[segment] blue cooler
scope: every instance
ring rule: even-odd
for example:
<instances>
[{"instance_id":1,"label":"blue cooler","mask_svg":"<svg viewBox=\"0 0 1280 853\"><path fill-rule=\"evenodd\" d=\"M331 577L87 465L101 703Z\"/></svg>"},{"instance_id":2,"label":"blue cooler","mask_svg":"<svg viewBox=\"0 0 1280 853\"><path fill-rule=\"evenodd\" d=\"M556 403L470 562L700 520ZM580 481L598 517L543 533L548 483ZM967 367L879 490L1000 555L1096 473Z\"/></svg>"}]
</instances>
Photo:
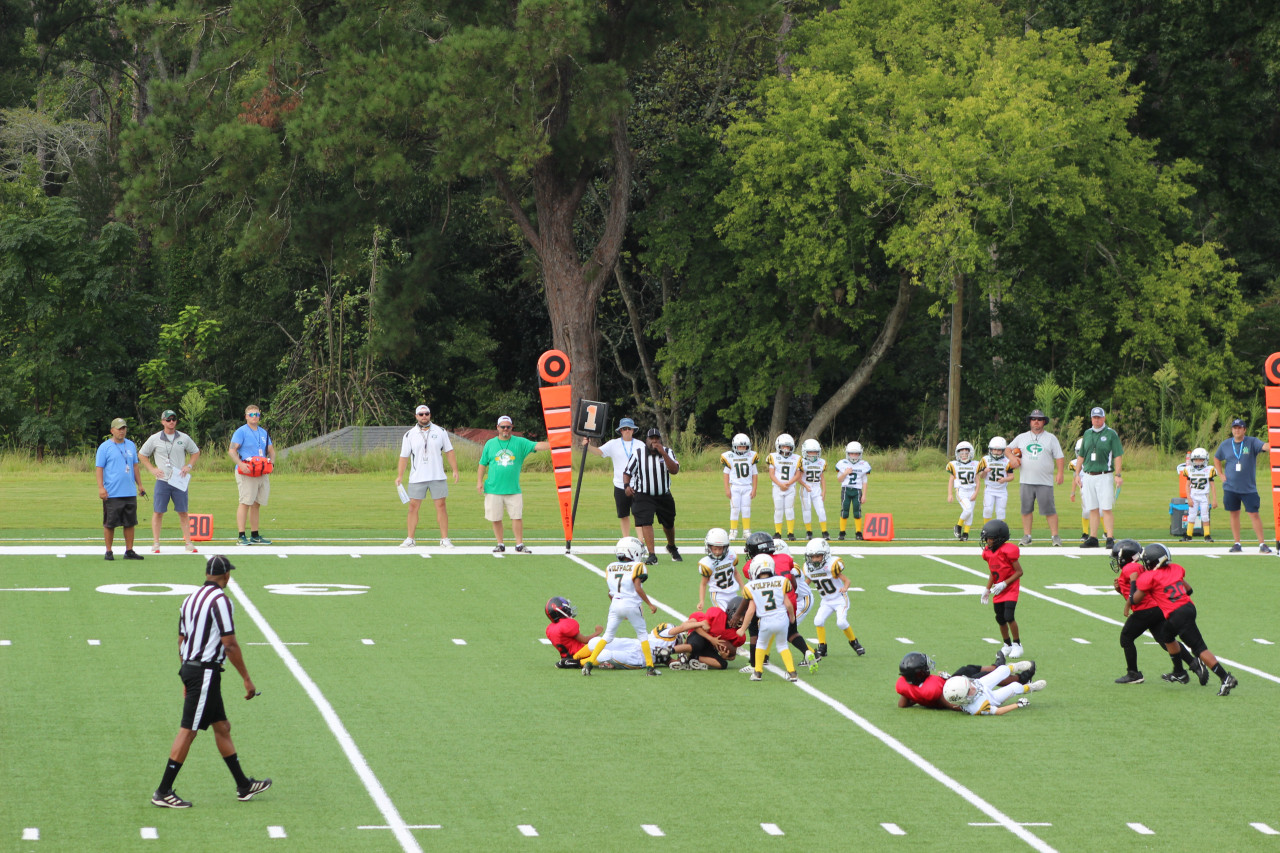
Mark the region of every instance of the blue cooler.
<instances>
[{"instance_id":1,"label":"blue cooler","mask_svg":"<svg viewBox=\"0 0 1280 853\"><path fill-rule=\"evenodd\" d=\"M1183 536L1186 532L1186 524L1189 507L1186 499L1180 497L1171 500L1169 505L1170 513L1170 534L1176 536ZM1197 525L1194 534L1203 535L1203 519Z\"/></svg>"}]
</instances>

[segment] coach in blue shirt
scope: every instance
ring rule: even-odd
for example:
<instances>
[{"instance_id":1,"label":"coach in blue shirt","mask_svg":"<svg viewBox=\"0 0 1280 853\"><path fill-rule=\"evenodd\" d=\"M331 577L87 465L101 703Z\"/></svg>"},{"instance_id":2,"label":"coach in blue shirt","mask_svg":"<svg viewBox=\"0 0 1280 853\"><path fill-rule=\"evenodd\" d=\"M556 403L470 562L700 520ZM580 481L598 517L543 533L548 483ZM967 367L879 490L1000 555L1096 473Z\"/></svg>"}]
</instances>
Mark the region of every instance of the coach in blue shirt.
<instances>
[{"instance_id":1,"label":"coach in blue shirt","mask_svg":"<svg viewBox=\"0 0 1280 853\"><path fill-rule=\"evenodd\" d=\"M111 423L111 437L100 445L96 452L95 467L99 496L103 503L103 522L106 560L114 560L112 547L115 527L123 527L126 549L123 559L130 560L145 559L133 550L134 535L137 522L137 496L147 496L142 486L136 445L126 437L127 425L124 419L116 418Z\"/></svg>"},{"instance_id":2,"label":"coach in blue shirt","mask_svg":"<svg viewBox=\"0 0 1280 853\"><path fill-rule=\"evenodd\" d=\"M1264 540L1263 528L1259 513L1260 501L1256 484L1256 470L1258 454L1269 451L1269 446L1257 438L1245 435L1246 425L1242 419L1236 417L1231 424L1231 438L1224 440L1214 453L1214 464L1219 476L1223 481L1223 507L1229 512L1234 544L1229 550L1233 553L1242 553L1240 511L1242 506L1249 516L1260 546L1260 553L1273 553Z\"/></svg>"}]
</instances>

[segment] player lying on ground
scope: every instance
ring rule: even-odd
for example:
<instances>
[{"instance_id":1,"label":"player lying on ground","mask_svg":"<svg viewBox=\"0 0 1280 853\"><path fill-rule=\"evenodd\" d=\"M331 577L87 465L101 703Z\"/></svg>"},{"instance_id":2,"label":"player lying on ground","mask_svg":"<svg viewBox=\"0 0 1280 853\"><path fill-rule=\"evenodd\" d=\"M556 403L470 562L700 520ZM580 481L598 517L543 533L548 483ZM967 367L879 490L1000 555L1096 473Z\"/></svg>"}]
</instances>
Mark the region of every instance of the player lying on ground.
<instances>
[{"instance_id":1,"label":"player lying on ground","mask_svg":"<svg viewBox=\"0 0 1280 853\"><path fill-rule=\"evenodd\" d=\"M1017 661L1010 665L997 666L993 671L976 679L961 675L953 676L946 680L943 687L943 699L971 715L1002 715L1028 705L1029 701L1023 694L1042 690L1047 685L1045 680L1033 681L1027 684L1018 683L1006 684L1010 674L1019 674L1030 670L1032 661ZM1006 701L1016 696L1020 696L1014 704L1004 705Z\"/></svg>"},{"instance_id":2,"label":"player lying on ground","mask_svg":"<svg viewBox=\"0 0 1280 853\"><path fill-rule=\"evenodd\" d=\"M898 707L905 708L917 705L928 708L959 711L964 709L943 699L943 690L946 680L952 676L945 672L933 673L934 662L922 652L909 652L900 662L900 676L895 686L898 697ZM977 678L995 671L997 667L1006 664L1003 653L997 653L996 664L991 666L967 665L957 670L955 675ZM1012 673L1000 683L1001 687L1017 683L1026 684L1030 683L1036 671L1035 661L1029 661L1030 665L1018 673Z\"/></svg>"}]
</instances>

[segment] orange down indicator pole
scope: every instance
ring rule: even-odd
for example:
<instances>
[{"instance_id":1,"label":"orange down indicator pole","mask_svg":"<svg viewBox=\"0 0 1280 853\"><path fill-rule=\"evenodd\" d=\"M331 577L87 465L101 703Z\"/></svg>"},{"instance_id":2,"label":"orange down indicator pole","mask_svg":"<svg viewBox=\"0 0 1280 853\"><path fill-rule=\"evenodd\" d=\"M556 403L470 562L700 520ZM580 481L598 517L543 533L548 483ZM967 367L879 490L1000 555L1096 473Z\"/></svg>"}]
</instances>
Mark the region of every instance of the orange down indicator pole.
<instances>
[{"instance_id":1,"label":"orange down indicator pole","mask_svg":"<svg viewBox=\"0 0 1280 853\"><path fill-rule=\"evenodd\" d=\"M570 365L568 357L560 350L549 350L540 357L538 363L538 376L548 384L540 387L539 391L551 455L556 486L567 550L570 548L573 536L573 522L571 513L572 469L572 385L566 381L569 375ZM555 384L564 380L565 384Z\"/></svg>"}]
</instances>

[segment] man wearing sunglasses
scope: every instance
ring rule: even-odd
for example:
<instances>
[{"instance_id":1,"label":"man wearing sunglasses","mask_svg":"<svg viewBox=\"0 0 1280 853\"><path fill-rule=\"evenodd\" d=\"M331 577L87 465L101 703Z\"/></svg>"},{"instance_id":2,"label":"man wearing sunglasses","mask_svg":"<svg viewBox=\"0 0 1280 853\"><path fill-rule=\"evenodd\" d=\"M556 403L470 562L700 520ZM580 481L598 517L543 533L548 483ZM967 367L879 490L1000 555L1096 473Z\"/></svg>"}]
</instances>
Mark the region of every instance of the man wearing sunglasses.
<instances>
[{"instance_id":1,"label":"man wearing sunglasses","mask_svg":"<svg viewBox=\"0 0 1280 853\"><path fill-rule=\"evenodd\" d=\"M180 520L186 552L196 553L197 549L191 539L188 506L188 489L190 477L201 451L189 434L177 430L177 413L166 409L162 414L162 430L150 436L139 451L140 461L156 479L153 495L153 513L151 526L153 534L153 553L160 554L160 536L163 518L171 500Z\"/></svg>"},{"instance_id":2,"label":"man wearing sunglasses","mask_svg":"<svg viewBox=\"0 0 1280 853\"><path fill-rule=\"evenodd\" d=\"M251 476L241 473L239 466L240 462L256 457L267 457L274 466L275 458L274 445L266 429L261 427L262 411L255 405L249 405L245 411L245 425L238 428L233 435L228 453L237 468L235 475L239 501L237 509L238 545L271 545L271 540L261 537L259 528L260 508L268 503L270 488L270 474ZM247 537L246 528L251 532Z\"/></svg>"}]
</instances>

